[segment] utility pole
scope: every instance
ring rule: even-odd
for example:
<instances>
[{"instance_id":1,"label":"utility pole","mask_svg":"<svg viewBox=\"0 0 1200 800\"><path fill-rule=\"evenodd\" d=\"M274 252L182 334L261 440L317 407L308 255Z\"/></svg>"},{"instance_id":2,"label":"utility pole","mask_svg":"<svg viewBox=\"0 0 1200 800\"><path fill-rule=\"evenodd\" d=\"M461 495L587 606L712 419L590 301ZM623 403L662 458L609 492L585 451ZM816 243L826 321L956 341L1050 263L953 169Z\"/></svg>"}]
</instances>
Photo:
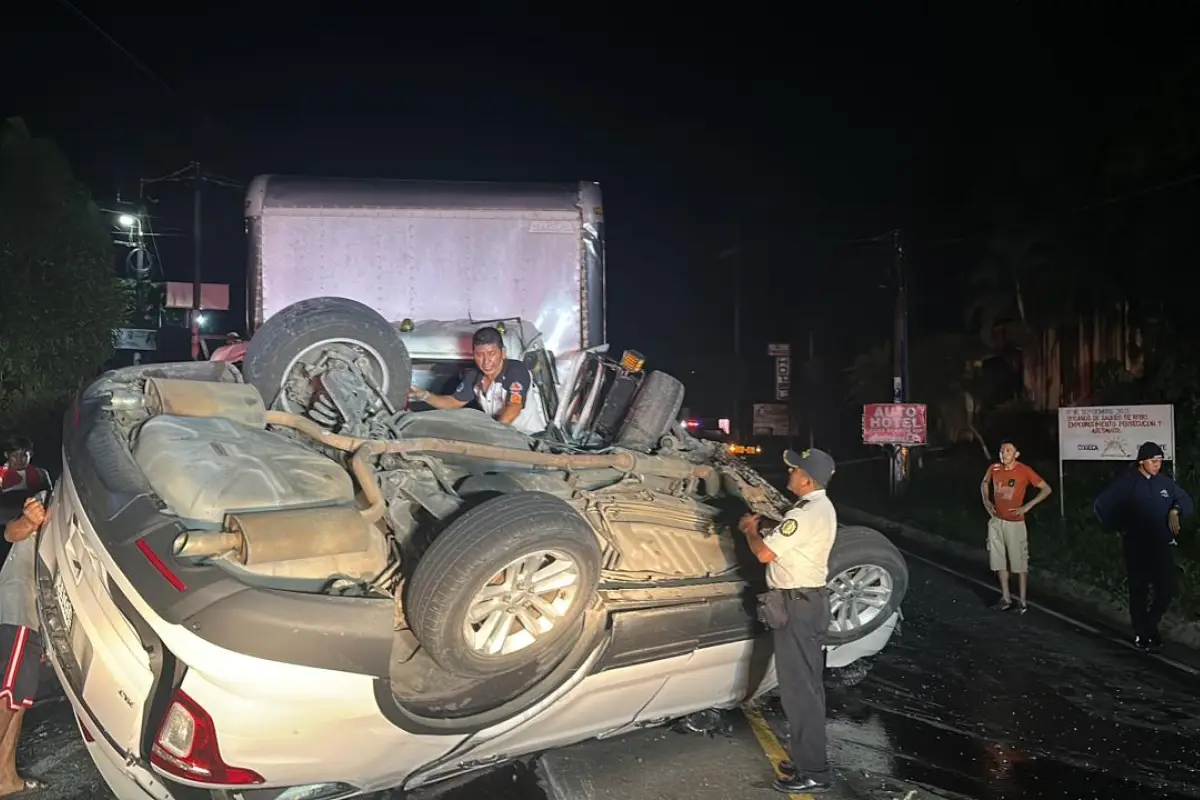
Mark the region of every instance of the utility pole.
<instances>
[{"instance_id":1,"label":"utility pole","mask_svg":"<svg viewBox=\"0 0 1200 800\"><path fill-rule=\"evenodd\" d=\"M897 229L892 234L896 291L893 324L893 403L906 403L909 392L909 376L907 282L904 254L901 239L901 232ZM894 445L891 462L890 482L893 498L903 493L907 483L909 447L902 445Z\"/></svg>"},{"instance_id":2,"label":"utility pole","mask_svg":"<svg viewBox=\"0 0 1200 800\"><path fill-rule=\"evenodd\" d=\"M810 404L809 417L809 450L815 448L816 393L813 389L816 385L815 366L815 331L810 326L808 338L808 377Z\"/></svg>"},{"instance_id":3,"label":"utility pole","mask_svg":"<svg viewBox=\"0 0 1200 800\"><path fill-rule=\"evenodd\" d=\"M740 220L736 229L734 245L717 256L718 260L732 259L733 270L733 350L735 391L732 424L732 434L735 441L744 443L741 408L744 378L741 343L742 269L742 236Z\"/></svg>"},{"instance_id":4,"label":"utility pole","mask_svg":"<svg viewBox=\"0 0 1200 800\"><path fill-rule=\"evenodd\" d=\"M746 441L743 435L742 408L742 398L744 378L742 363L741 332L742 278L742 255L741 226L739 221L737 231L734 252L734 286L735 284L733 321L734 327L734 359L736 367L735 386L734 415L735 440L740 443Z\"/></svg>"},{"instance_id":5,"label":"utility pole","mask_svg":"<svg viewBox=\"0 0 1200 800\"><path fill-rule=\"evenodd\" d=\"M193 162L191 166L194 172L193 180L193 279L191 321L191 360L199 360L201 350L200 343L200 333L202 282L202 200L203 174L199 163Z\"/></svg>"},{"instance_id":6,"label":"utility pole","mask_svg":"<svg viewBox=\"0 0 1200 800\"><path fill-rule=\"evenodd\" d=\"M189 317L189 326L191 330L191 358L198 361L201 357L201 331L203 280L202 259L202 196L204 184L210 183L229 188L244 189L243 183L204 171L198 162L191 162L188 166L162 177L141 180L142 186L164 183L190 184L192 191L193 210L192 233L193 242L192 299Z\"/></svg>"}]
</instances>

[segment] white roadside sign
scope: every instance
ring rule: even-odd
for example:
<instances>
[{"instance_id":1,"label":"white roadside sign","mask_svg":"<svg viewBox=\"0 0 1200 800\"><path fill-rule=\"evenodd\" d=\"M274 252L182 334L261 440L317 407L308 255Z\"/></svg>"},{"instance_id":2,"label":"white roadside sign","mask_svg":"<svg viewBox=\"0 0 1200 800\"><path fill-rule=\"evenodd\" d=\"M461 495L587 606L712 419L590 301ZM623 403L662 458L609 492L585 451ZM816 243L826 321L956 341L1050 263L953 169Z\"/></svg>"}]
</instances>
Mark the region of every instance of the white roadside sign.
<instances>
[{"instance_id":1,"label":"white roadside sign","mask_svg":"<svg viewBox=\"0 0 1200 800\"><path fill-rule=\"evenodd\" d=\"M1149 441L1161 445L1167 460L1174 460L1174 422L1173 405L1153 405L1088 407L1060 407L1059 412L1059 442L1060 460L1114 460L1133 461L1141 443Z\"/></svg>"}]
</instances>

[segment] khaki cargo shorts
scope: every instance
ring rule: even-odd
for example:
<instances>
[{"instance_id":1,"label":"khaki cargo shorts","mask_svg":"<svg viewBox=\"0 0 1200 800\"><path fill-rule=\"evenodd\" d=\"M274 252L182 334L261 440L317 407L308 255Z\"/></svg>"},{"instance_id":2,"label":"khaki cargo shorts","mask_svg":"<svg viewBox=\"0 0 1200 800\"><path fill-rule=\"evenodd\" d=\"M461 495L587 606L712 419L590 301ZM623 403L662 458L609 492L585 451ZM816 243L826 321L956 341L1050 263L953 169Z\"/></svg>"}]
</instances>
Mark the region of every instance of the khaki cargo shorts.
<instances>
[{"instance_id":1,"label":"khaki cargo shorts","mask_svg":"<svg viewBox=\"0 0 1200 800\"><path fill-rule=\"evenodd\" d=\"M1027 573L1029 562L1027 527L1025 521L1012 521L990 518L988 524L987 547L989 554L990 570L995 571L1007 570L1016 573Z\"/></svg>"}]
</instances>

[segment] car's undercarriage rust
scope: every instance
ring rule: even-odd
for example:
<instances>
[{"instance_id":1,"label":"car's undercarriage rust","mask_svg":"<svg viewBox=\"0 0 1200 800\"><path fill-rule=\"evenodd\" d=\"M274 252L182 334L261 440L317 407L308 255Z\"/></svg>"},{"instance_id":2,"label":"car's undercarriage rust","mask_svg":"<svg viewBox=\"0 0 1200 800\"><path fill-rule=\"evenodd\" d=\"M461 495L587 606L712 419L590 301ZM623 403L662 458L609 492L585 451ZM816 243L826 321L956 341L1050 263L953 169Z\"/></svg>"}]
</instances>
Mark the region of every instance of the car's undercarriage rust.
<instances>
[{"instance_id":1,"label":"car's undercarriage rust","mask_svg":"<svg viewBox=\"0 0 1200 800\"><path fill-rule=\"evenodd\" d=\"M352 453L351 468L370 505L361 512L368 523L378 521L385 513L385 503L367 459L386 454L431 454L458 455L564 471L607 468L626 473L640 472L675 479L711 479L715 473L710 466L693 464L681 460L639 455L626 451L598 454L561 454L519 450L476 443L434 438L418 438L396 441L365 439L331 433L305 417L287 412L267 411L266 423L296 430L330 447Z\"/></svg>"}]
</instances>

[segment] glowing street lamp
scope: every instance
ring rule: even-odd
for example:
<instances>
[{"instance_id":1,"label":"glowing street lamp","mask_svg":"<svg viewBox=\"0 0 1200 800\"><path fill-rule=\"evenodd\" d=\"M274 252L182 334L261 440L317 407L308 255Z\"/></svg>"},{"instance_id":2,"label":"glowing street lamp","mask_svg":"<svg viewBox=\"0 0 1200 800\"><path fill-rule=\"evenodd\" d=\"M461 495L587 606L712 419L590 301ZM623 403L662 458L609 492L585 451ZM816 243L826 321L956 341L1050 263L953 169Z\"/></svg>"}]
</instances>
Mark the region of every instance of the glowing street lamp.
<instances>
[{"instance_id":1,"label":"glowing street lamp","mask_svg":"<svg viewBox=\"0 0 1200 800\"><path fill-rule=\"evenodd\" d=\"M137 223L137 219L135 216L128 214L120 214L117 220L119 226L127 228L133 228Z\"/></svg>"}]
</instances>

